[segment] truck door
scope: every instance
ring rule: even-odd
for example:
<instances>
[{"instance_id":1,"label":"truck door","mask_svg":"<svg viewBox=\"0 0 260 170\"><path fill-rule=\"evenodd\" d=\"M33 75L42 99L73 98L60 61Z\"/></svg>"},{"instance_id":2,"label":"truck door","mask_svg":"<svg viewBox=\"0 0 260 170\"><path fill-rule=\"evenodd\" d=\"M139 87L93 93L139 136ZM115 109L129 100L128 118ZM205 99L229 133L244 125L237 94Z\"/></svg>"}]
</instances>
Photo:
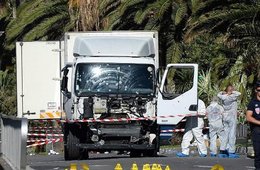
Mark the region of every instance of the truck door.
<instances>
[{"instance_id":1,"label":"truck door","mask_svg":"<svg viewBox=\"0 0 260 170\"><path fill-rule=\"evenodd\" d=\"M158 95L157 112L157 120L158 124L163 125L175 125L181 121L186 115L191 114L197 114L197 104L198 100L197 96L198 76L198 64L168 64L163 75Z\"/></svg>"},{"instance_id":2,"label":"truck door","mask_svg":"<svg viewBox=\"0 0 260 170\"><path fill-rule=\"evenodd\" d=\"M36 41L34 42L17 42L16 45L17 86L18 117L26 117L30 119L36 119L61 118L61 107L60 84L60 41Z\"/></svg>"}]
</instances>

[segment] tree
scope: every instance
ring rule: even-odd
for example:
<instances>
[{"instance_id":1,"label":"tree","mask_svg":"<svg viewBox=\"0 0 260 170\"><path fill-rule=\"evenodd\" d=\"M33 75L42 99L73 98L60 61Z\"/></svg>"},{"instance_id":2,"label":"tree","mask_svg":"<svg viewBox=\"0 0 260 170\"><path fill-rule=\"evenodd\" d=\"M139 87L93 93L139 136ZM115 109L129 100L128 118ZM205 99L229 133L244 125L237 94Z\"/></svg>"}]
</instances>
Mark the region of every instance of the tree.
<instances>
[{"instance_id":1,"label":"tree","mask_svg":"<svg viewBox=\"0 0 260 170\"><path fill-rule=\"evenodd\" d=\"M44 40L56 40L61 38L64 32L73 28L71 24L68 9L67 0L57 0L53 1L49 0L32 0L30 1L26 1L18 6L16 15L18 16L15 18L10 17L8 14L2 18L2 23L4 23L2 28L5 32L4 36L2 37L3 41L2 48L5 53L1 54L2 68L3 70L8 65L13 65L13 62L15 54L14 50L16 41L21 41ZM0 20L1 23L1 17Z\"/></svg>"},{"instance_id":2,"label":"tree","mask_svg":"<svg viewBox=\"0 0 260 170\"><path fill-rule=\"evenodd\" d=\"M98 8L99 0L69 0L69 7L71 16L75 26L74 30L77 31L81 31L98 30L99 28L99 12Z\"/></svg>"},{"instance_id":3,"label":"tree","mask_svg":"<svg viewBox=\"0 0 260 170\"><path fill-rule=\"evenodd\" d=\"M17 14L17 18L12 20L8 25L6 29L6 40L7 48L11 50L14 48L14 42L17 40L21 41L42 40L55 39L59 38L66 29L70 29L70 21L67 4L67 0L58 0L54 1L48 0L48 2L45 0L33 0L31 1L27 1L18 8Z\"/></svg>"},{"instance_id":4,"label":"tree","mask_svg":"<svg viewBox=\"0 0 260 170\"><path fill-rule=\"evenodd\" d=\"M164 65L167 63L173 63L180 62L185 54L185 47L184 36L187 31L188 24L191 19L192 21L193 13L197 10L202 8L203 2L202 0L194 0L190 1L182 0L153 0L149 1L139 0L127 0L122 2L107 16L109 19L109 23L105 29L111 30L114 29L121 29L126 30L133 29L137 30L139 29L152 30L156 30L159 32L160 42L160 54L162 63L159 64Z\"/></svg>"},{"instance_id":5,"label":"tree","mask_svg":"<svg viewBox=\"0 0 260 170\"><path fill-rule=\"evenodd\" d=\"M10 71L8 70L4 71L0 71L0 101L1 99L0 106L0 113L2 114L11 115L15 115L16 113L16 89L14 85L16 84L15 74L12 70L12 72L8 72Z\"/></svg>"},{"instance_id":6,"label":"tree","mask_svg":"<svg viewBox=\"0 0 260 170\"><path fill-rule=\"evenodd\" d=\"M72 22L74 25L74 31L96 31L101 30L105 27L107 23L107 19L103 18L112 10L120 3L120 0L108 0L104 1L98 0L69 0L68 4L69 6L69 10Z\"/></svg>"},{"instance_id":7,"label":"tree","mask_svg":"<svg viewBox=\"0 0 260 170\"><path fill-rule=\"evenodd\" d=\"M224 88L227 84L231 83L235 85L238 90L242 93L241 99L242 103L241 107L244 109L246 104L251 96L250 90L253 82L260 78L259 69L260 68L259 59L260 28L259 30L260 22L260 1L247 1L243 0L237 1L223 1L211 0L203 2L201 6L193 13L188 23L186 32L184 38L185 42L194 42L193 40L200 35L207 33L216 36L216 40L224 44L233 54L225 58L225 60L231 61L228 74L224 77L220 84L220 88Z\"/></svg>"},{"instance_id":8,"label":"tree","mask_svg":"<svg viewBox=\"0 0 260 170\"><path fill-rule=\"evenodd\" d=\"M15 42L18 41L46 40L51 40L60 39L64 32L71 29L70 17L68 10L67 0L32 0L30 1L23 1L24 3L20 4L19 1L5 1L1 2L0 7L1 5L0 11L2 15L0 17L0 27L5 33L0 37L1 41L2 39L0 49L4 52L0 54L1 56L0 60L2 65L1 69L6 71L0 71L0 89L1 87L0 96L1 103L0 106L0 112L7 114L14 114L16 111L16 93L15 72L12 68L15 61ZM15 6L15 11L16 17L14 17L14 8ZM10 67L10 70L5 69ZM12 6L9 5L13 2ZM13 10L9 10L12 8Z\"/></svg>"},{"instance_id":9,"label":"tree","mask_svg":"<svg viewBox=\"0 0 260 170\"><path fill-rule=\"evenodd\" d=\"M164 65L168 62L172 62L172 54L179 55L178 50L180 49L179 46L173 45L175 41L178 37L174 35L175 29L174 15L175 11L174 9L178 5L172 0L153 0L149 1L137 0L125 0L127 1L122 1L106 16L108 19L108 23L105 29L108 30L116 29L117 30L156 30L159 32L160 42L160 51L161 61L160 65ZM174 49L177 52L173 52Z\"/></svg>"}]
</instances>

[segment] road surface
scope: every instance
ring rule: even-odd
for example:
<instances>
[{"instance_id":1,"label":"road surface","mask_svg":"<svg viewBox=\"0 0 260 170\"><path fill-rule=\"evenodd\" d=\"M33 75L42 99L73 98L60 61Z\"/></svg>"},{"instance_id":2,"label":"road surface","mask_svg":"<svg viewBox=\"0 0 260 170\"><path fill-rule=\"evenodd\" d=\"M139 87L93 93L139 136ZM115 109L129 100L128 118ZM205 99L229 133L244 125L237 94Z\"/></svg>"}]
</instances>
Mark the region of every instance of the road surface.
<instances>
[{"instance_id":1,"label":"road surface","mask_svg":"<svg viewBox=\"0 0 260 170\"><path fill-rule=\"evenodd\" d=\"M142 170L144 164L149 164L151 165L155 163L161 165L163 170L165 169L166 165L169 165L171 170L209 170L213 165L218 164L222 165L226 170L253 170L253 159L248 158L242 155L239 159L221 158L210 158L212 157L201 158L196 155L192 155L191 157L187 158L176 158L175 153L167 154L163 154L157 157L151 157L131 158L127 155L118 155L115 153L111 153L107 154L90 154L90 158L88 160L74 161L64 161L63 156L61 155L52 155L46 156L40 155L28 156L28 169L45 170L50 170L69 169L76 166L78 170L88 166L90 170L113 170L118 162L122 166L123 170L130 170L134 162L137 164L139 170Z\"/></svg>"}]
</instances>

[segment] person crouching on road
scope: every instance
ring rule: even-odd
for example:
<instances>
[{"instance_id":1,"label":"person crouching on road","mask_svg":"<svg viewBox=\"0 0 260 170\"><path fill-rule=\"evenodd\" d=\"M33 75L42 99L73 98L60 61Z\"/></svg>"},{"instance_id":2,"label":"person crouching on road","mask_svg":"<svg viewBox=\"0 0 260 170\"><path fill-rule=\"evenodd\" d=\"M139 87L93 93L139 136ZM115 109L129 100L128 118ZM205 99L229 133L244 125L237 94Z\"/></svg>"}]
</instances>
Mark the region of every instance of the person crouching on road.
<instances>
[{"instance_id":1,"label":"person crouching on road","mask_svg":"<svg viewBox=\"0 0 260 170\"><path fill-rule=\"evenodd\" d=\"M250 123L250 127L252 135L253 146L255 154L255 158L254 162L256 170L260 170L260 82L259 80L256 84L255 90L256 96L254 99L252 99L248 105L246 113L246 118L249 123Z\"/></svg>"},{"instance_id":2,"label":"person crouching on road","mask_svg":"<svg viewBox=\"0 0 260 170\"><path fill-rule=\"evenodd\" d=\"M217 147L216 143L217 137L219 137L220 143L220 150L225 150L226 144L223 144L223 140L222 138L224 135L224 128L222 120L222 115L224 112L224 108L220 105L218 103L218 99L217 97L213 97L211 102L209 106L207 107L206 111L209 123L209 128L210 146L210 156L212 157L216 157L217 155Z\"/></svg>"},{"instance_id":3,"label":"person crouching on road","mask_svg":"<svg viewBox=\"0 0 260 170\"><path fill-rule=\"evenodd\" d=\"M187 117L186 122L185 131L186 131L183 137L181 145L182 150L183 151L176 154L177 157L188 157L189 155L189 151L190 151L189 147L192 140L194 138L197 143L198 150L200 157L206 157L207 155L207 148L205 143L204 140L202 131L204 126L204 121L202 115L205 115L206 110L205 103L201 100L199 98L198 103L198 110L199 116L195 116Z\"/></svg>"},{"instance_id":4,"label":"person crouching on road","mask_svg":"<svg viewBox=\"0 0 260 170\"><path fill-rule=\"evenodd\" d=\"M223 118L224 132L223 143L226 144L227 144L226 149L227 150L220 150L219 158L220 157L226 157L232 158L236 158L240 157L236 154L235 155L236 145L235 147L236 140L236 136L237 116L237 103L238 97L242 94L239 92L234 90L234 88L232 85L228 85L225 91L223 92L218 93L218 97L221 99L224 110Z\"/></svg>"}]
</instances>

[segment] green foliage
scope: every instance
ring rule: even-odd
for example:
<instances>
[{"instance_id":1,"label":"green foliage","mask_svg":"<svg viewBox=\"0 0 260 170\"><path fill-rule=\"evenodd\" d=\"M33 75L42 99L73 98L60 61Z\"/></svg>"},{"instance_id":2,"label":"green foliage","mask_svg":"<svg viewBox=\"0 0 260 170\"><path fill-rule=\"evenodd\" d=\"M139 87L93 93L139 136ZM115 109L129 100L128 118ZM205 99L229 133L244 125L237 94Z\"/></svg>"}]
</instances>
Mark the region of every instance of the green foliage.
<instances>
[{"instance_id":1,"label":"green foliage","mask_svg":"<svg viewBox=\"0 0 260 170\"><path fill-rule=\"evenodd\" d=\"M166 54L170 61L177 57L172 57L175 53L179 53L172 50L179 49L173 46L173 39L169 39L169 37L174 38L174 35L172 35L174 27L174 18L175 18L172 14L176 12L172 10L176 5L173 0L153 0L149 1L137 0L127 0L123 1L105 16L108 20L108 24L105 28L105 30L121 30L119 29L128 30L157 30L160 35L160 48L162 52L161 54L161 58L166 58ZM162 61L166 61L166 59L162 59ZM162 64L165 65L165 63Z\"/></svg>"},{"instance_id":2,"label":"green foliage","mask_svg":"<svg viewBox=\"0 0 260 170\"><path fill-rule=\"evenodd\" d=\"M170 0L167 0L163 1L157 1L148 5L147 6L144 10L142 9L137 11L137 13L135 15L135 22L138 24L140 24L146 21L147 19L152 18L154 20L159 20L163 19L164 13L170 9L168 8L172 5L172 1Z\"/></svg>"},{"instance_id":3,"label":"green foliage","mask_svg":"<svg viewBox=\"0 0 260 170\"><path fill-rule=\"evenodd\" d=\"M199 97L203 99L207 103L220 90L230 83L234 84L237 90L242 93L241 100L240 109L244 110L252 94L252 87L254 82L260 78L260 11L260 5L259 1L247 0L236 1L232 0L227 1L211 0L191 0L187 1L181 0L151 0L147 1L141 0L100 0L98 7L99 15L96 22L101 29L108 30L157 30L159 34L160 66L164 66L168 63L188 62L189 63L198 63L200 71L199 88ZM14 52L15 42L21 40L25 41L40 40L58 40L66 31L73 30L79 23L79 16L85 16L81 14L70 12L68 0L31 0L25 1L18 7L7 5L6 1L0 2L0 28L5 30L6 34L1 37L0 50L4 52L0 57L1 60L7 60L11 63ZM0 105L0 111L6 112L15 108L15 76L13 72L7 71L0 71L0 100L3 101ZM14 11L17 7L16 18L12 18Z\"/></svg>"},{"instance_id":4,"label":"green foliage","mask_svg":"<svg viewBox=\"0 0 260 170\"><path fill-rule=\"evenodd\" d=\"M53 1L49 0L32 0L30 1L24 1L19 7L13 6L12 7L13 10L15 7L16 17L12 17L11 10L5 10L6 12L4 16L1 15L0 20L1 24L0 28L4 30L5 34L1 36L1 46L0 48L3 52L0 57L1 60L4 65L3 70L7 65L5 64L14 64L13 59L15 55L14 47L17 40L21 41L44 40L50 40L59 39L65 31L71 29L70 17L68 11L67 0L57 0ZM16 88L15 73L12 71L5 70L7 71L0 71L0 112L6 114L16 114ZM8 66L9 69L13 67Z\"/></svg>"},{"instance_id":5,"label":"green foliage","mask_svg":"<svg viewBox=\"0 0 260 170\"><path fill-rule=\"evenodd\" d=\"M6 71L0 71L0 109L0 113L2 113L8 115L15 115L16 113L16 90L15 83L16 85L15 73L11 72L10 73L7 69Z\"/></svg>"},{"instance_id":6,"label":"green foliage","mask_svg":"<svg viewBox=\"0 0 260 170\"><path fill-rule=\"evenodd\" d=\"M43 39L48 39L60 37L65 30L63 29L69 22L69 16L67 2L66 0L58 0L54 1L48 0L46 3L46 0L33 0L31 1L27 1L23 4L17 9L17 18L13 19L8 25L6 29L6 40L7 44L6 48L10 50L14 49L15 41L20 40L29 41Z\"/></svg>"},{"instance_id":7,"label":"green foliage","mask_svg":"<svg viewBox=\"0 0 260 170\"><path fill-rule=\"evenodd\" d=\"M205 72L202 70L199 75L198 82L198 97L204 101L206 105L209 105L211 101L211 99L215 96L216 96L219 91L219 89L218 84L213 82L212 79L213 79L211 74L211 70L209 68L209 70Z\"/></svg>"},{"instance_id":8,"label":"green foliage","mask_svg":"<svg viewBox=\"0 0 260 170\"><path fill-rule=\"evenodd\" d=\"M168 63L177 63L179 62L181 57L182 57L183 51L183 47L181 43L175 42L173 45L172 54L168 57L171 57Z\"/></svg>"},{"instance_id":9,"label":"green foliage","mask_svg":"<svg viewBox=\"0 0 260 170\"><path fill-rule=\"evenodd\" d=\"M158 4L158 8L155 9L157 9L156 16L155 14L156 18L158 18L160 20L164 19L164 16L165 14L170 8L173 3L172 0L167 0L163 1L157 1L161 3L156 3Z\"/></svg>"},{"instance_id":10,"label":"green foliage","mask_svg":"<svg viewBox=\"0 0 260 170\"><path fill-rule=\"evenodd\" d=\"M112 29L108 28L112 26L108 26L110 25L108 24L112 22L108 20L109 16L111 16L111 13L115 13L117 11L113 10L118 7L120 4L121 3L120 0L108 0L104 1L99 1L98 9L100 14L100 17L99 18L103 24L102 25L102 29L107 30ZM115 12L110 12L113 11Z\"/></svg>"},{"instance_id":11,"label":"green foliage","mask_svg":"<svg viewBox=\"0 0 260 170\"><path fill-rule=\"evenodd\" d=\"M4 71L0 71L0 90L2 91L7 88L10 84L10 80L11 81L8 76L8 70Z\"/></svg>"},{"instance_id":12,"label":"green foliage","mask_svg":"<svg viewBox=\"0 0 260 170\"><path fill-rule=\"evenodd\" d=\"M255 4L254 2L243 1L239 2L235 1L225 1L212 0L208 1L202 2L200 7L193 13L190 20L189 19L188 28L186 34L186 39L189 40L195 37L200 34L202 34L206 32L214 34L214 33L219 32L225 33L235 25L239 23L256 21L259 20L259 14L260 8L259 4Z\"/></svg>"},{"instance_id":13,"label":"green foliage","mask_svg":"<svg viewBox=\"0 0 260 170\"><path fill-rule=\"evenodd\" d=\"M185 3L181 3L178 9L177 10L175 18L175 25L181 24L180 23L184 18L187 13L188 8L187 10L187 4Z\"/></svg>"}]
</instances>

